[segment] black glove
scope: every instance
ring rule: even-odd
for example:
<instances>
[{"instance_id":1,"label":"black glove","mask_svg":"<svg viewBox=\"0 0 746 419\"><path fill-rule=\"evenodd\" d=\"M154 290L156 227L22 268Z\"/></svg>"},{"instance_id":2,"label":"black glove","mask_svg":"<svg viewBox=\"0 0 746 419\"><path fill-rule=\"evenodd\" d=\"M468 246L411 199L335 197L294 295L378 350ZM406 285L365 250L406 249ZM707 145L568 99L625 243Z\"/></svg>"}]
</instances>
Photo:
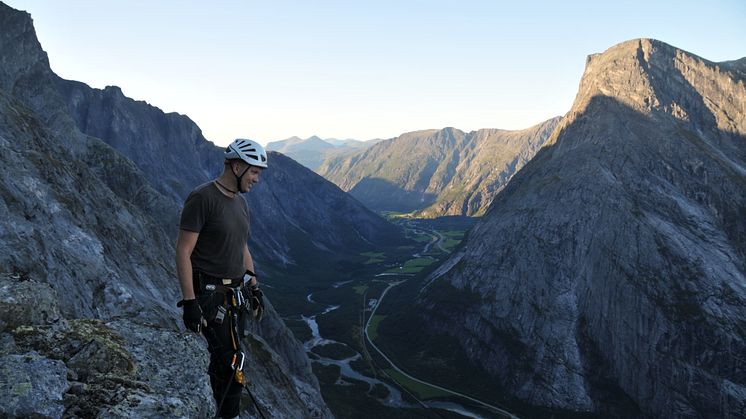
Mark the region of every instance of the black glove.
<instances>
[{"instance_id":1,"label":"black glove","mask_svg":"<svg viewBox=\"0 0 746 419\"><path fill-rule=\"evenodd\" d=\"M177 307L183 307L183 321L187 329L188 329L196 333L200 333L203 322L202 311L196 299L191 299L189 300L182 300L177 303Z\"/></svg>"},{"instance_id":2,"label":"black glove","mask_svg":"<svg viewBox=\"0 0 746 419\"><path fill-rule=\"evenodd\" d=\"M251 297L249 299L253 316L258 320L262 318L265 308L263 297L263 293L258 285L250 286L250 293Z\"/></svg>"}]
</instances>

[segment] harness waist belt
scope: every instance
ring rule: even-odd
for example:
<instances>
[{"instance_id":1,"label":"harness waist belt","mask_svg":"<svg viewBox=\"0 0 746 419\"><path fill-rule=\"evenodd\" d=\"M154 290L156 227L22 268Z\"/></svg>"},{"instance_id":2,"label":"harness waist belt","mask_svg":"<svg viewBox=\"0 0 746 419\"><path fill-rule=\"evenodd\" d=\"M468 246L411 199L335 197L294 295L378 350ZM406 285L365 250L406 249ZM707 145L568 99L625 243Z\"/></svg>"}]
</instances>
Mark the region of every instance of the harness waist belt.
<instances>
[{"instance_id":1,"label":"harness waist belt","mask_svg":"<svg viewBox=\"0 0 746 419\"><path fill-rule=\"evenodd\" d=\"M220 278L209 275L199 271L193 271L193 277L195 288L195 290L203 291L206 289L216 287L211 290L216 290L224 292L242 285L243 279L241 278Z\"/></svg>"}]
</instances>

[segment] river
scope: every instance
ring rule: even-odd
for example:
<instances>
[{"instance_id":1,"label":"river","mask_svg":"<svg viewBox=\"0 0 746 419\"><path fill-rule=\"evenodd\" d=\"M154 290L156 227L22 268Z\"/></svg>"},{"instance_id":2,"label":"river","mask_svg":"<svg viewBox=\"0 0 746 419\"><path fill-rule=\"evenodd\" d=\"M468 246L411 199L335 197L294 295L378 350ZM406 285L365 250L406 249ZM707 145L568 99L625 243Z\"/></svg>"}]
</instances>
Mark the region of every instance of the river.
<instances>
[{"instance_id":1,"label":"river","mask_svg":"<svg viewBox=\"0 0 746 419\"><path fill-rule=\"evenodd\" d=\"M314 352L311 360L326 366L335 365L339 367L341 376L349 379L367 383L369 387L368 391L369 397L376 397L370 393L377 384L383 386L389 391L385 399L378 398L384 405L396 408L422 408L422 406L404 401L400 390L393 386L376 378L367 376L357 371L352 367L351 363L362 358L361 354L342 342L325 338L320 335L319 328L316 318L338 309L340 305L331 305L324 308L320 313L309 316L301 316L302 320L306 323L311 331L312 337L303 343L306 352L310 352L313 348L330 344L340 344L355 352L354 356L339 360L323 357ZM481 418L484 417L456 403L439 401L425 401L424 403L427 407L447 410L469 418ZM313 293L306 296L308 302L315 302L312 297ZM335 284L335 288L341 285Z\"/></svg>"},{"instance_id":2,"label":"river","mask_svg":"<svg viewBox=\"0 0 746 419\"><path fill-rule=\"evenodd\" d=\"M401 408L404 407L417 407L404 401L399 390L384 382L375 378L366 376L357 371L352 368L351 363L361 358L361 355L356 351L355 355L345 359L339 360L323 357L315 353L312 361L317 362L323 365L337 365L340 369L340 374L344 377L368 383L370 392L376 384L380 384L388 390L389 394L383 402L388 406ZM310 352L314 347L332 344L336 344L343 345L351 350L355 351L344 343L329 339L323 338L320 334L318 324L316 320L317 316L326 314L340 307L337 305L332 305L325 308L321 313L310 316L301 316L302 320L307 324L311 331L312 335L310 339L303 343L306 352ZM313 302L312 293L307 296L308 302Z\"/></svg>"}]
</instances>

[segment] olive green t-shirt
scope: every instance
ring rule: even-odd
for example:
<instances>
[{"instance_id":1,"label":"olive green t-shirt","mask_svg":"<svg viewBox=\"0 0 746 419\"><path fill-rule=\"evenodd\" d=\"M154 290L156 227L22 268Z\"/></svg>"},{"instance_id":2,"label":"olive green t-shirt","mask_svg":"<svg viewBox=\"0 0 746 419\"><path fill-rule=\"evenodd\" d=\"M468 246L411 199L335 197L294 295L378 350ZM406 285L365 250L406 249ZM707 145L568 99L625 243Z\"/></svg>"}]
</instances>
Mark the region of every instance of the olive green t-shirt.
<instances>
[{"instance_id":1,"label":"olive green t-shirt","mask_svg":"<svg viewBox=\"0 0 746 419\"><path fill-rule=\"evenodd\" d=\"M192 268L210 275L221 278L240 278L245 271L243 256L243 250L249 236L249 211L244 198L239 195L231 198L223 194L212 181L199 186L188 196L181 214L180 229L200 233L191 257Z\"/></svg>"}]
</instances>

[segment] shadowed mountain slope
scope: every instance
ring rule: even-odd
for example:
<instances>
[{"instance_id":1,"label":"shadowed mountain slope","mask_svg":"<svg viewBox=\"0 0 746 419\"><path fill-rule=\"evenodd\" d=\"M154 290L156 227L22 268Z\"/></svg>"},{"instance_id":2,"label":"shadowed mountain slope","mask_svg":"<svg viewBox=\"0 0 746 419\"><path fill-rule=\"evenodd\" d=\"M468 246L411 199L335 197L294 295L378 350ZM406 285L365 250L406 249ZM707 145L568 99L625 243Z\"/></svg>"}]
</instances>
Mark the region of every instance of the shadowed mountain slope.
<instances>
[{"instance_id":1,"label":"shadowed mountain slope","mask_svg":"<svg viewBox=\"0 0 746 419\"><path fill-rule=\"evenodd\" d=\"M277 153L269 153L269 168L260 176L260 182L246 197L252 216L250 247L260 269L267 268L282 268L298 264L299 258L305 259L303 269L308 270L319 266L328 267L331 261L341 261L366 251L404 241L401 230L370 211L334 185L290 159ZM196 186L216 177L222 170L222 149L205 140L200 129L188 117L173 113L166 114L154 106L125 97L119 88L93 89L83 83L56 78L56 84L79 128L87 134L100 138L129 158L145 173L153 187L171 198L180 207L189 192Z\"/></svg>"}]
</instances>

